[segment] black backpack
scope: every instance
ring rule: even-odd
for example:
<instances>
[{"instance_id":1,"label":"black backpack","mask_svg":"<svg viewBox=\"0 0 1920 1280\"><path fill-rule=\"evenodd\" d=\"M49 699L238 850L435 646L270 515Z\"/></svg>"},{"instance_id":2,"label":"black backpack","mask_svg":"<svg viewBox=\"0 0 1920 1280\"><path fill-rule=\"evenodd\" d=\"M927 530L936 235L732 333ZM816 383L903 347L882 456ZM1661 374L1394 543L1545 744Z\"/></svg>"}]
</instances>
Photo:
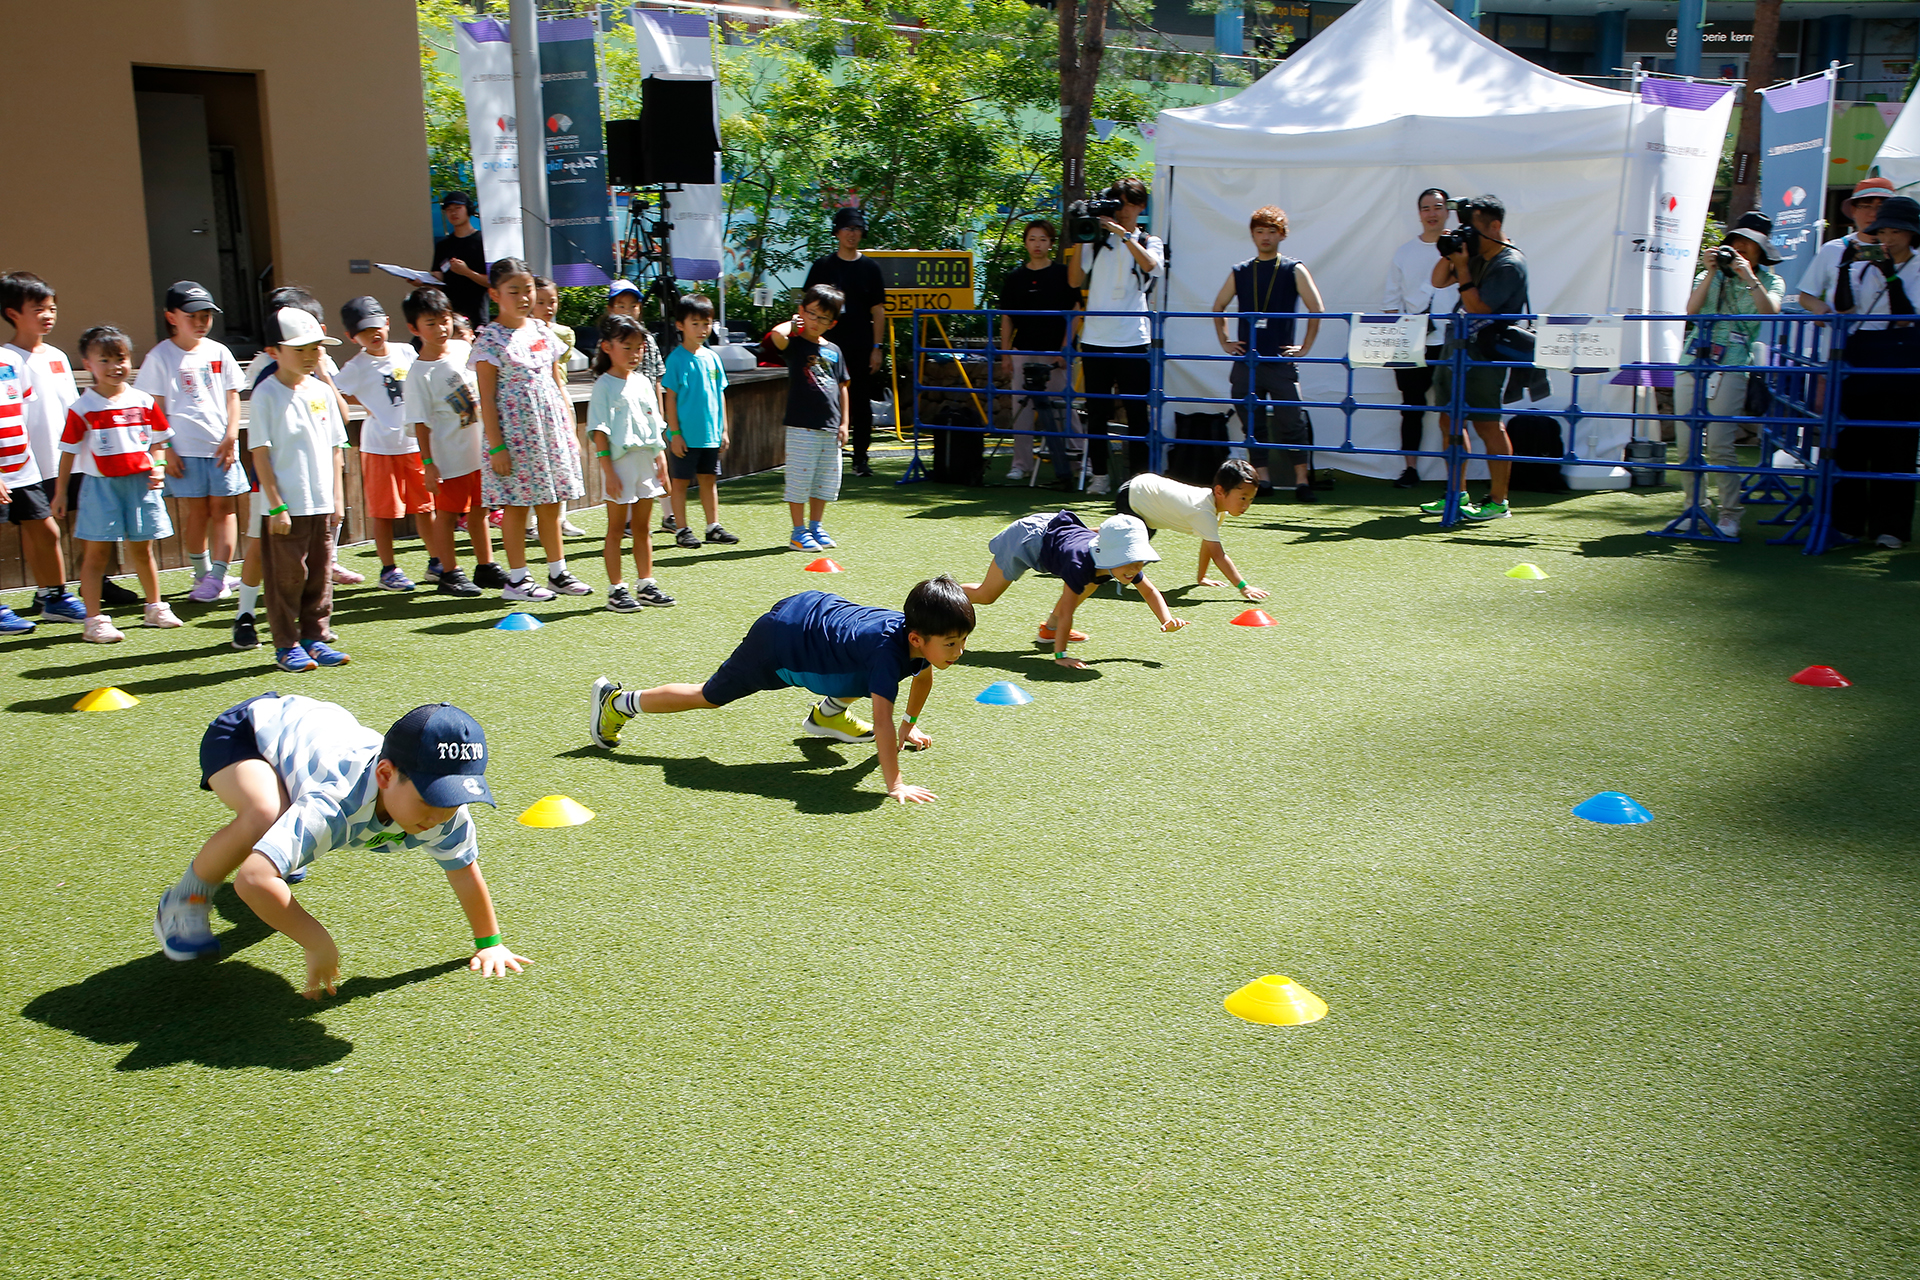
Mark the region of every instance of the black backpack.
<instances>
[{"instance_id":1,"label":"black backpack","mask_svg":"<svg viewBox=\"0 0 1920 1280\"><path fill-rule=\"evenodd\" d=\"M1552 460L1539 462L1513 462L1510 485L1513 489L1534 492L1560 493L1568 490L1560 459L1566 453L1560 420L1543 414L1515 414L1508 420L1507 427L1513 454Z\"/></svg>"}]
</instances>

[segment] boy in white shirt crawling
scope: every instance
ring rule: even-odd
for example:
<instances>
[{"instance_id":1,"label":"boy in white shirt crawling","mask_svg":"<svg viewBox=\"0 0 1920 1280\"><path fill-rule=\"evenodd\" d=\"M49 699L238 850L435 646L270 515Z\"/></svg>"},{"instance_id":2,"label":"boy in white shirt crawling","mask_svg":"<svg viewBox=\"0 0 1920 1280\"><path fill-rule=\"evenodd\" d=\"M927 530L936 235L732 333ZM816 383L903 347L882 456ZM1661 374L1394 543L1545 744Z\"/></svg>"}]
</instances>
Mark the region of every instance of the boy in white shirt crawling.
<instances>
[{"instance_id":1,"label":"boy in white shirt crawling","mask_svg":"<svg viewBox=\"0 0 1920 1280\"><path fill-rule=\"evenodd\" d=\"M1212 587L1233 586L1248 602L1267 599L1269 592L1250 585L1225 550L1220 529L1221 518L1243 516L1257 496L1259 481L1254 467L1246 460L1230 459L1219 465L1210 489L1187 485L1150 472L1137 475L1122 485L1115 495L1115 512L1140 518L1147 526L1149 540L1159 529L1172 528L1191 534L1202 541L1195 583ZM1222 581L1208 577L1210 565L1217 566L1227 579Z\"/></svg>"},{"instance_id":2,"label":"boy in white shirt crawling","mask_svg":"<svg viewBox=\"0 0 1920 1280\"><path fill-rule=\"evenodd\" d=\"M233 876L237 893L262 921L299 944L306 953L305 995L312 1000L335 992L340 970L340 952L328 930L293 899L289 886L304 879L308 865L330 851L391 845L425 852L441 866L474 935L469 968L488 976L520 971L527 960L502 944L495 909L477 863L477 840L467 805L496 803L484 777L488 753L483 729L468 713L445 702L416 707L380 736L336 704L267 692L219 714L200 742L201 788L214 793L234 817L205 841L180 880L161 897L153 927L167 958L184 962L220 952L210 926L210 900L218 885Z\"/></svg>"},{"instance_id":3,"label":"boy in white shirt crawling","mask_svg":"<svg viewBox=\"0 0 1920 1280\"><path fill-rule=\"evenodd\" d=\"M226 573L237 552L236 500L250 488L238 455L242 369L228 348L207 336L220 312L208 290L194 281L173 283L165 295L165 315L172 337L145 353L134 387L155 397L175 432L168 446L165 493L180 505L183 538L197 579L187 599L203 603L226 598L232 591Z\"/></svg>"},{"instance_id":4,"label":"boy in white shirt crawling","mask_svg":"<svg viewBox=\"0 0 1920 1280\"><path fill-rule=\"evenodd\" d=\"M404 382L416 357L411 345L388 343L390 323L381 303L369 295L348 300L341 308L342 328L361 351L341 367L333 382L343 396L367 409L359 446L366 508L381 566L379 586L394 592L414 592L416 585L397 565L394 549L394 522L402 517L432 512L434 503L427 489L418 445L403 414ZM435 567L430 561L427 575L432 578Z\"/></svg>"}]
</instances>

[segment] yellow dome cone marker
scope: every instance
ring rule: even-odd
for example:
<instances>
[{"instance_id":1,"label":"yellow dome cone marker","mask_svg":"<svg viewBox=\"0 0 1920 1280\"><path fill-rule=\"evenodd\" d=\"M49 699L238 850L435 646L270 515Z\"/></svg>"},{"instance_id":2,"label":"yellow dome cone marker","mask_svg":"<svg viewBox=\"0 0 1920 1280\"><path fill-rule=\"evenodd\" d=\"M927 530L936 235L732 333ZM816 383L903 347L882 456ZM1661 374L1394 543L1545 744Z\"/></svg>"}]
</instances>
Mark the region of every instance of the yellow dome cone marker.
<instances>
[{"instance_id":1,"label":"yellow dome cone marker","mask_svg":"<svg viewBox=\"0 0 1920 1280\"><path fill-rule=\"evenodd\" d=\"M1246 984L1225 999L1223 1005L1227 1011L1247 1021L1269 1025L1288 1026L1312 1023L1326 1016L1328 1009L1326 1002L1287 976L1267 975Z\"/></svg>"},{"instance_id":2,"label":"yellow dome cone marker","mask_svg":"<svg viewBox=\"0 0 1920 1280\"><path fill-rule=\"evenodd\" d=\"M117 687L105 687L89 692L74 704L74 710L85 711L111 711L129 708L138 704L140 700Z\"/></svg>"},{"instance_id":3,"label":"yellow dome cone marker","mask_svg":"<svg viewBox=\"0 0 1920 1280\"><path fill-rule=\"evenodd\" d=\"M595 813L571 798L559 795L549 795L534 803L517 818L520 823L529 827L544 828L557 828L583 824L595 818Z\"/></svg>"},{"instance_id":4,"label":"yellow dome cone marker","mask_svg":"<svg viewBox=\"0 0 1920 1280\"><path fill-rule=\"evenodd\" d=\"M1522 563L1507 571L1505 576L1515 579L1530 580L1542 580L1550 577L1536 565L1529 563Z\"/></svg>"}]
</instances>

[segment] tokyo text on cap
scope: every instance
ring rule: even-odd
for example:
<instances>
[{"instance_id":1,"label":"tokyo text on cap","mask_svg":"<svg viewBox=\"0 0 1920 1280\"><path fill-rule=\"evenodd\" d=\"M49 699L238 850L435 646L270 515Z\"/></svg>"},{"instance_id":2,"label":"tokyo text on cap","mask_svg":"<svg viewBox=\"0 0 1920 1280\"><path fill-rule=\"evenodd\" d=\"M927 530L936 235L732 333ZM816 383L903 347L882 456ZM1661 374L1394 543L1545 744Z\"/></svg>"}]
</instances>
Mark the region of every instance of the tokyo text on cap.
<instances>
[{"instance_id":1,"label":"tokyo text on cap","mask_svg":"<svg viewBox=\"0 0 1920 1280\"><path fill-rule=\"evenodd\" d=\"M388 730L382 745L381 758L391 761L413 784L426 804L439 808L452 808L475 801L497 804L484 778L488 755L483 729L471 715L449 703L421 705L405 715Z\"/></svg>"}]
</instances>

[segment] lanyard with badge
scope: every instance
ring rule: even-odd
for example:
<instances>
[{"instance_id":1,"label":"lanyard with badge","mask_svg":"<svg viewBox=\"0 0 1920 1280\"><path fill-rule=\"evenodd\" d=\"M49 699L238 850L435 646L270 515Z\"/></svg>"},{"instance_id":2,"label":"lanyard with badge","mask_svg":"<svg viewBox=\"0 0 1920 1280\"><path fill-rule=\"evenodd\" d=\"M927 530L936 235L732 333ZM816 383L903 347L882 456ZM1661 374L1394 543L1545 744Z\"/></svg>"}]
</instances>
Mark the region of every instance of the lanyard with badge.
<instances>
[{"instance_id":1,"label":"lanyard with badge","mask_svg":"<svg viewBox=\"0 0 1920 1280\"><path fill-rule=\"evenodd\" d=\"M1271 293L1277 282L1280 271L1280 259L1276 256L1264 291L1260 289L1258 281L1258 270L1260 263L1257 258L1253 267L1255 287L1255 311L1259 313L1266 312ZM1264 334L1269 324L1269 317L1263 315L1252 325L1256 335Z\"/></svg>"}]
</instances>

